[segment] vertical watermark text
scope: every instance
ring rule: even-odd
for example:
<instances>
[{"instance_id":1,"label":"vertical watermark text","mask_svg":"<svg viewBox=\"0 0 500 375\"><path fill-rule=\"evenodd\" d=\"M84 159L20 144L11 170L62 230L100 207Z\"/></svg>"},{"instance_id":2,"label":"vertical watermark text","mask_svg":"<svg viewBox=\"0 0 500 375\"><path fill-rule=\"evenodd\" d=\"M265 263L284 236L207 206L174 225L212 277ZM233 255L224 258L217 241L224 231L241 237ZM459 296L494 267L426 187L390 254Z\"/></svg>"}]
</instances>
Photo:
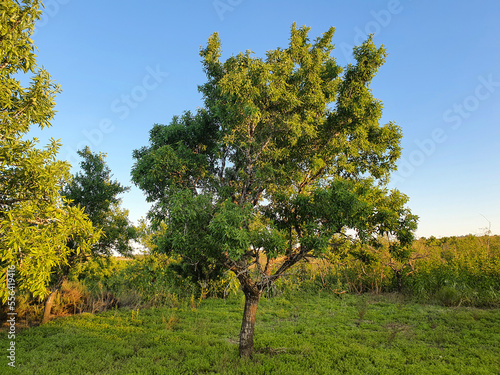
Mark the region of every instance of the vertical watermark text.
<instances>
[{"instance_id":1,"label":"vertical watermark text","mask_svg":"<svg viewBox=\"0 0 500 375\"><path fill-rule=\"evenodd\" d=\"M10 265L7 269L7 285L8 291L7 310L8 310L7 314L8 332L9 348L7 348L7 352L8 366L15 367L16 359L16 343L15 339L16 335L16 318L17 314L16 309L16 293L15 270L15 265Z\"/></svg>"}]
</instances>

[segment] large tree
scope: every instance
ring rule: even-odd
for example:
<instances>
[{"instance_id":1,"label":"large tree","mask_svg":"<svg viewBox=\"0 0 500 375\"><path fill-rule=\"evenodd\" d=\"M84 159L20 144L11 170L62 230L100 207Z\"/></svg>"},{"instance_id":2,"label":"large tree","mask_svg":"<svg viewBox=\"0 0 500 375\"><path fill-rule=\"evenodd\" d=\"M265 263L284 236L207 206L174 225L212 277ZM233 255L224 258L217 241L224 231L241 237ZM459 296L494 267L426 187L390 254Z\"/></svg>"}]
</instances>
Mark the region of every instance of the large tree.
<instances>
[{"instance_id":1,"label":"large tree","mask_svg":"<svg viewBox=\"0 0 500 375\"><path fill-rule=\"evenodd\" d=\"M355 62L342 69L331 55L333 27L312 42L308 36L309 29L293 24L288 48L268 51L265 58L253 57L251 51L232 56L222 63L219 36L213 33L201 54L208 81L199 88L204 97L205 106L194 114L187 112L181 117L175 117L169 125L155 125L150 133L150 145L134 151L133 180L154 204L150 214L154 222L167 224L158 249L191 258L205 257L233 271L240 282L246 299L240 335L240 356L251 356L254 347L253 339L256 311L263 290L301 260L320 256L341 240L376 243L380 236L389 234L393 239L393 251L411 244L417 219L405 206L408 197L395 190L389 191L386 186L400 153L401 129L393 123L381 125L382 103L373 97L369 85L387 56L384 48L375 46L371 38L353 50Z\"/></svg>"},{"instance_id":2,"label":"large tree","mask_svg":"<svg viewBox=\"0 0 500 375\"><path fill-rule=\"evenodd\" d=\"M15 281L17 290L27 290L35 297L43 298L50 293L49 284L52 272L68 263L71 254L89 251L92 244L98 240L99 232L94 230L90 221L80 208L67 206L59 191L70 178L68 163L56 160L60 144L53 139L44 149L37 149L37 139L29 139L28 132L34 125L43 128L48 127L54 115L54 98L59 89L45 69L36 66L35 46L30 38L35 22L40 16L40 2L35 0L17 1L7 0L0 3L0 273L0 297L4 303L9 295L6 281L7 267L15 267L16 273ZM24 88L21 82L31 75L31 82ZM75 243L75 248L67 247L68 241Z\"/></svg>"}]
</instances>

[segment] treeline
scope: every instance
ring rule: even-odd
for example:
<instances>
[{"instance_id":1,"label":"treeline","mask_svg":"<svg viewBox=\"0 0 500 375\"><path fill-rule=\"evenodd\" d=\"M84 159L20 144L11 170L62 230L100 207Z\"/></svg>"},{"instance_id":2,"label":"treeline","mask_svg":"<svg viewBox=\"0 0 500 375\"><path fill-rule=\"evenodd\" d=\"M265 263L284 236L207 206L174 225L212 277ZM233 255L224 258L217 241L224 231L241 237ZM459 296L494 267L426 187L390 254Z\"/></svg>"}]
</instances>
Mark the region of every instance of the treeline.
<instances>
[{"instance_id":1,"label":"treeline","mask_svg":"<svg viewBox=\"0 0 500 375\"><path fill-rule=\"evenodd\" d=\"M500 236L477 236L470 235L462 237L422 238L413 243L411 255L403 262L392 258L386 246L379 249L365 247L367 258L361 259L352 253L343 261L335 255L336 262L331 262L333 269L330 274L335 276L334 280L340 280L345 289L351 293L374 292L401 292L408 296L421 302L430 302L441 303L448 306L500 306Z\"/></svg>"}]
</instances>

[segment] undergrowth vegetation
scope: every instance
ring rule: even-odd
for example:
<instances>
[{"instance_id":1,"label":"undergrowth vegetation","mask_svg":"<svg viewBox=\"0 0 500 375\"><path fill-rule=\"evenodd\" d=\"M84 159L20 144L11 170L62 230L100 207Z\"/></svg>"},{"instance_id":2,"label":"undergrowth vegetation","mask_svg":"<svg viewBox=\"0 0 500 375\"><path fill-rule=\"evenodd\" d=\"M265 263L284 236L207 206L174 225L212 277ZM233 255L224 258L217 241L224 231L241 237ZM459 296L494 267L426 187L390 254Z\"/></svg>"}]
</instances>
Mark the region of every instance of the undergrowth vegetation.
<instances>
[{"instance_id":1,"label":"undergrowth vegetation","mask_svg":"<svg viewBox=\"0 0 500 375\"><path fill-rule=\"evenodd\" d=\"M22 331L16 338L16 374L293 374L494 374L498 369L498 354L500 350L500 310L415 304L404 299L399 294L363 295L335 294L324 291L319 293L289 292L273 298L263 298L257 312L255 352L252 359L240 358L238 354L238 332L244 301L242 292L232 294L225 299L208 298L200 302L189 298L179 299L176 306L128 309L113 309L97 314L82 314L58 319L47 324Z\"/></svg>"},{"instance_id":2,"label":"undergrowth vegetation","mask_svg":"<svg viewBox=\"0 0 500 375\"><path fill-rule=\"evenodd\" d=\"M335 295L369 293L374 294L398 292L398 271L403 285L401 294L415 302L438 304L446 306L500 307L500 236L462 237L421 239L414 243L412 255L406 263L394 261L385 247L379 249L366 247L358 251L344 254L340 252L330 254L329 259L312 259L299 265L295 270L269 287L264 293L269 297L279 296L285 293L301 291L307 293L328 292ZM161 255L144 255L133 258L110 258L94 259L76 266L63 284L52 309L52 315L61 316L83 313L96 313L120 307L133 309L164 306L174 308L179 306L181 300L198 301L205 298L220 298L237 293L239 286L238 281L230 271L219 278L196 283L178 274L175 266L180 260ZM20 324L30 326L39 322L43 314L43 304L27 294L19 294L16 306Z\"/></svg>"},{"instance_id":3,"label":"undergrowth vegetation","mask_svg":"<svg viewBox=\"0 0 500 375\"><path fill-rule=\"evenodd\" d=\"M52 315L61 318L36 328L43 314L43 304L26 294L17 295L16 307L18 328L26 327L16 334L17 361L16 374L145 373L197 373L240 374L290 373L326 373L491 374L498 370L500 303L500 236L419 239L414 245L412 254L405 263L391 258L387 248L365 248L349 253L331 253L329 259L310 259L268 288L258 309L256 331L256 352L251 361L238 356L238 332L244 299L236 277L229 272L216 279L195 283L177 273L179 260L162 255L145 255L132 258L104 258L91 260L74 268L62 286L53 306ZM0 332L0 339L6 341L6 329Z\"/></svg>"}]
</instances>

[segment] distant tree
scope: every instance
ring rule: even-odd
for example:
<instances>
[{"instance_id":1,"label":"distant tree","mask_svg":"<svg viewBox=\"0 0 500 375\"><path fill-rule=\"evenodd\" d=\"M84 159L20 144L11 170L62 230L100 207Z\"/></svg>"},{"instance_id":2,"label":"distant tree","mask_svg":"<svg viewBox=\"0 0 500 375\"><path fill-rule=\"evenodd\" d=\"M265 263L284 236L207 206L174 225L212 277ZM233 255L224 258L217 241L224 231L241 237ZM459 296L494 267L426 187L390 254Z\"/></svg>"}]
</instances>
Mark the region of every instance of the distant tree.
<instances>
[{"instance_id":1,"label":"distant tree","mask_svg":"<svg viewBox=\"0 0 500 375\"><path fill-rule=\"evenodd\" d=\"M219 279L224 273L225 267L212 261L208 258L200 254L191 259L188 254L184 254L181 258L169 263L168 267L176 273L180 278L188 279L192 282L199 285L201 293L201 298L206 298L208 290L209 282ZM172 252L168 241L166 241L165 232L167 229L163 222L158 226L154 226L146 219L139 220L138 235L138 239L140 243L149 255L162 254L173 255L177 258L179 257Z\"/></svg>"},{"instance_id":2,"label":"distant tree","mask_svg":"<svg viewBox=\"0 0 500 375\"><path fill-rule=\"evenodd\" d=\"M117 180L113 181L111 171L105 161L106 154L102 153L92 153L88 146L77 152L84 159L80 164L81 171L77 172L68 184L63 187L62 194L70 201L72 206L81 206L92 222L95 228L101 230L103 234L97 243L92 246L92 254L97 255L111 255L114 250L123 255L130 255L133 251L131 240L137 239L137 229L128 221L128 211L120 208L121 199L117 196L126 192L131 188L122 186Z\"/></svg>"},{"instance_id":3,"label":"distant tree","mask_svg":"<svg viewBox=\"0 0 500 375\"><path fill-rule=\"evenodd\" d=\"M0 3L0 273L0 298L5 303L10 295L6 280L7 268L14 266L16 271L15 286L18 291L27 290L36 298L43 299L50 293L49 285L52 274L59 268L65 266L74 254L89 252L92 244L98 241L100 233L92 228L92 224L81 208L67 206L65 200L60 194L61 187L70 179L68 163L56 160L60 144L52 139L44 149L36 149L37 139L26 138L32 126L48 127L54 115L54 98L59 89L45 70L36 66L35 47L30 37L33 32L35 22L40 16L40 2L33 0L19 1L5 0ZM31 83L24 88L20 80L31 74ZM68 241L74 243L74 247L67 247Z\"/></svg>"},{"instance_id":4,"label":"distant tree","mask_svg":"<svg viewBox=\"0 0 500 375\"><path fill-rule=\"evenodd\" d=\"M409 246L401 246L399 241L394 241L387 235L387 252L385 255L386 260L385 260L384 264L390 267L394 273L396 279L397 287L399 293L403 292L403 283L404 277L414 273L415 270L414 265L417 260L429 257L426 251L419 251Z\"/></svg>"},{"instance_id":5,"label":"distant tree","mask_svg":"<svg viewBox=\"0 0 500 375\"><path fill-rule=\"evenodd\" d=\"M78 242L68 239L67 247L74 250L68 258L65 265L52 274L51 283L52 287L51 292L45 303L42 323L49 321L53 303L56 296L71 270L79 262L85 262L89 257L108 256L112 255L113 250L123 255L128 255L132 253L131 241L136 238L136 228L130 224L128 217L128 211L120 209L120 199L116 196L130 189L123 186L117 181L111 181L111 172L104 159L106 155L102 153L96 154L92 153L90 149L87 147L77 152L83 159L80 165L82 171L77 173L70 181L63 186L62 193L68 200L69 205L78 208L82 207L85 213L90 219L94 228L101 233L98 241L92 245L89 252L84 254L77 252Z\"/></svg>"},{"instance_id":6,"label":"distant tree","mask_svg":"<svg viewBox=\"0 0 500 375\"><path fill-rule=\"evenodd\" d=\"M201 54L208 82L200 87L206 106L193 114L188 112L181 117L175 117L169 125L155 125L150 132L150 145L134 151L133 181L146 192L148 200L155 203L150 213L152 220L167 225L162 241L165 250L193 259L199 256L223 265L237 276L245 296L239 351L241 356L251 356L254 348L253 338L257 306L263 291L302 259L322 256L339 237L351 237L354 242L374 243L388 232L402 249L412 243L417 218L405 206L408 197L395 190L389 191L386 184L400 154L401 129L393 123L379 125L383 105L372 96L369 84L386 58L385 50L374 45L371 37L354 51L355 64L349 64L344 72L331 55L333 28L311 43L306 26L298 29L294 23L288 48L268 51L265 59L252 57L251 50L221 61L220 41L217 34L211 36Z\"/></svg>"},{"instance_id":7,"label":"distant tree","mask_svg":"<svg viewBox=\"0 0 500 375\"><path fill-rule=\"evenodd\" d=\"M179 276L199 285L202 299L206 299L208 292L209 282L219 280L223 275L226 268L222 264L212 261L206 257L202 256L198 256L193 259L184 254L179 262L173 262L169 264L169 268L173 270ZM170 251L166 252L170 254Z\"/></svg>"}]
</instances>

